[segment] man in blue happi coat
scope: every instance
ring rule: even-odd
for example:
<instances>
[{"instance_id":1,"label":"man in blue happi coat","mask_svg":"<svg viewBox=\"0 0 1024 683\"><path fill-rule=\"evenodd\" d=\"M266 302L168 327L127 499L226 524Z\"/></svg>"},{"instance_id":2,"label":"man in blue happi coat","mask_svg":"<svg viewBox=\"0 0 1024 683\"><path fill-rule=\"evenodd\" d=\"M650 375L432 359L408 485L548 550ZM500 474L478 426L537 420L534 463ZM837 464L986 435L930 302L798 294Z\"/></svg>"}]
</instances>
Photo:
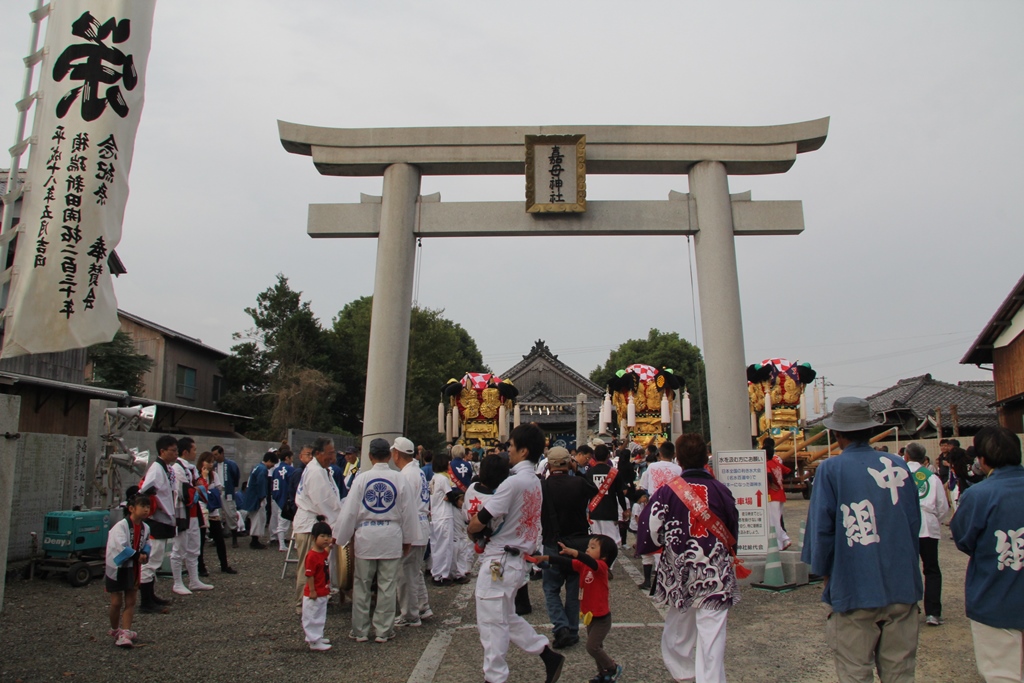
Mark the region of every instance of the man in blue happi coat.
<instances>
[{"instance_id":1,"label":"man in blue happi coat","mask_svg":"<svg viewBox=\"0 0 1024 683\"><path fill-rule=\"evenodd\" d=\"M839 683L871 683L875 668L882 683L914 683L919 625L918 601L923 597L923 586L918 564L921 517L917 489L906 463L890 454L873 450L868 442L877 425L868 401L846 396L835 401L832 415L823 421L843 450L839 456L823 461L818 468L812 493L802 560L811 566L811 572L826 577L822 600L832 608L826 622L826 638L833 650Z\"/></svg>"},{"instance_id":2,"label":"man in blue happi coat","mask_svg":"<svg viewBox=\"0 0 1024 683\"><path fill-rule=\"evenodd\" d=\"M270 485L269 478L269 470L280 461L275 451L268 451L264 456L262 462L254 467L250 474L244 494L240 498L237 504L239 509L247 513L247 518L250 523L250 549L262 549L266 547L259 539L266 529L266 508Z\"/></svg>"},{"instance_id":3,"label":"man in blue happi coat","mask_svg":"<svg viewBox=\"0 0 1024 683\"><path fill-rule=\"evenodd\" d=\"M1024 564L1024 469L1021 465L1021 445L1018 436L1005 427L985 427L973 438L977 462L986 478L963 492L950 526L957 547L970 556L966 577L966 613L970 620L978 670L986 681L1024 681Z\"/></svg>"}]
</instances>

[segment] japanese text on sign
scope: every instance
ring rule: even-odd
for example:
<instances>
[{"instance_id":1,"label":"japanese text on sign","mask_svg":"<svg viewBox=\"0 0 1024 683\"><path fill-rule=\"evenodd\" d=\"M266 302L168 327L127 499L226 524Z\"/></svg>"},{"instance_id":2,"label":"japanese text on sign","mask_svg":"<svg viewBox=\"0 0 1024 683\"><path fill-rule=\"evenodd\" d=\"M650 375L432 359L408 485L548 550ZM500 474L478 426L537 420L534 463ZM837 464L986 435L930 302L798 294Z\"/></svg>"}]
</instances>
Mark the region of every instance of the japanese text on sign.
<instances>
[{"instance_id":1,"label":"japanese text on sign","mask_svg":"<svg viewBox=\"0 0 1024 683\"><path fill-rule=\"evenodd\" d=\"M767 469L764 451L733 451L731 452L719 452L715 457L715 473L717 478L730 489L736 501L739 518L739 531L737 539L737 555L762 555L767 553L768 546L767 481Z\"/></svg>"}]
</instances>

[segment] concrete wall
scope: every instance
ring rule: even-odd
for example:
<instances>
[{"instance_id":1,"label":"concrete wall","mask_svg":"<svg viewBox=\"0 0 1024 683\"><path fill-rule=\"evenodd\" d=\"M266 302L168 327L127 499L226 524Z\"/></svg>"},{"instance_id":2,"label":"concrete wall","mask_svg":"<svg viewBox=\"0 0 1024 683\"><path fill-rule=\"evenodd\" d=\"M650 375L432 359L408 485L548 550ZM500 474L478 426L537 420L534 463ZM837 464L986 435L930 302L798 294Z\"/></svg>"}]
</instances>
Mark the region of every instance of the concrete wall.
<instances>
[{"instance_id":1,"label":"concrete wall","mask_svg":"<svg viewBox=\"0 0 1024 683\"><path fill-rule=\"evenodd\" d=\"M71 509L84 503L86 492L86 438L49 434L23 433L17 444L8 556L8 562L29 559L31 550L31 532L36 532L41 545L44 515L51 511Z\"/></svg>"},{"instance_id":2,"label":"concrete wall","mask_svg":"<svg viewBox=\"0 0 1024 683\"><path fill-rule=\"evenodd\" d=\"M87 438L52 434L23 433L18 441L14 472L14 487L8 548L8 562L26 561L31 555L31 532L36 532L41 546L44 519L47 512L71 509L76 506L84 506L90 487L90 472L98 471L97 462L100 455L88 455ZM199 436L196 440L198 452L209 450L215 444L223 445L226 456L238 462L243 482L268 449L278 447L280 443L232 439L216 439ZM151 460L156 456L155 443L162 434L149 432L130 432L125 435L126 446L151 451ZM137 482L136 474L123 472L120 481L125 487Z\"/></svg>"},{"instance_id":3,"label":"concrete wall","mask_svg":"<svg viewBox=\"0 0 1024 683\"><path fill-rule=\"evenodd\" d=\"M228 439L209 437L194 436L197 448L197 453L208 451L215 445L223 446L226 458L236 461L240 469L242 482L246 480L252 468L261 461L264 454L270 449L280 447L280 442L254 441L243 439ZM155 443L162 434L154 432L130 432L125 435L124 439L127 446L149 451L151 455L151 460L156 457ZM183 435L172 435L177 439Z\"/></svg>"},{"instance_id":4,"label":"concrete wall","mask_svg":"<svg viewBox=\"0 0 1024 683\"><path fill-rule=\"evenodd\" d=\"M359 437L316 432L305 430L288 429L287 440L289 445L293 452L297 454L303 445L312 444L315 439L322 436L332 439L336 450L343 451L350 446L359 447Z\"/></svg>"}]
</instances>

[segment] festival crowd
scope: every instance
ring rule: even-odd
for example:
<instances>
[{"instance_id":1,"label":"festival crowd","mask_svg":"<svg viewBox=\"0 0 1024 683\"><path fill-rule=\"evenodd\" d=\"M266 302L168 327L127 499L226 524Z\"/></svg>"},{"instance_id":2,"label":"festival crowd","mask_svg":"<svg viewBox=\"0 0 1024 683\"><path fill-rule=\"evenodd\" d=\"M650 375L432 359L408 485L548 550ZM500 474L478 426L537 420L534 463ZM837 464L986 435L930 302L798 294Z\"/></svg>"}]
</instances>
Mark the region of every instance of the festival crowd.
<instances>
[{"instance_id":1,"label":"festival crowd","mask_svg":"<svg viewBox=\"0 0 1024 683\"><path fill-rule=\"evenodd\" d=\"M734 497L709 468L709 446L693 433L649 448L594 439L571 449L548 445L540 427L525 423L513 429L507 441L487 451L454 445L435 455L402 437L368 443L369 467L361 471L356 448L337 454L331 439L319 438L294 456L287 447L267 453L242 485L238 466L218 447L197 455L193 439L162 436L157 442L158 455L137 488L130 489L124 519L112 527L108 538L106 580L110 601L110 635L119 647L133 646L133 609L163 614L169 602L156 594L156 575L169 551L172 592L180 596L213 589L203 557L207 539L215 546L221 573L236 573L228 562L226 539L249 535L251 549L277 548L298 558L293 601L310 650L322 651L333 646L324 635L328 600L352 586L351 641L385 643L433 618L425 582L441 587L475 582L477 631L483 648L483 676L486 683L505 683L509 644L539 657L545 683L560 679L566 651L579 643L582 623L596 683L619 681L624 667L603 646L613 622L609 590L619 552L630 550L643 562L643 589L667 610L660 645L664 664L674 681L724 682L728 610L740 600L738 581L746 571L735 555L739 518ZM866 400L842 397L824 422L843 451L817 466L801 558L824 583L825 629L840 682L914 682L921 606L927 627L943 624L938 544L945 522L958 549L970 556L965 583L967 616L970 621L978 670L987 682L1022 681L1024 613L1024 473L1018 436L1000 426L981 429L968 451L947 439L934 466L921 443L911 443L896 456L868 445L878 425ZM768 442L769 522L782 549L791 543L783 525L783 475L789 472ZM532 610L527 588L531 577L541 579L552 639L522 618Z\"/></svg>"}]
</instances>

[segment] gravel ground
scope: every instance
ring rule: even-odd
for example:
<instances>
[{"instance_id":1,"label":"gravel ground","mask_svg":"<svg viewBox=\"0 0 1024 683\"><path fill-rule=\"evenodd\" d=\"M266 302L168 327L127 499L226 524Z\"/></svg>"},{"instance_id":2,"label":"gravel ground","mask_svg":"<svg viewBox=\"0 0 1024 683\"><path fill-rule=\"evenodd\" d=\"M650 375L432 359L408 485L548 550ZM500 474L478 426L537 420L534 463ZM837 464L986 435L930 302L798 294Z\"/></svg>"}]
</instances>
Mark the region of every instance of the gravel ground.
<instances>
[{"instance_id":1,"label":"gravel ground","mask_svg":"<svg viewBox=\"0 0 1024 683\"><path fill-rule=\"evenodd\" d=\"M349 607L332 604L328 611L327 634L336 645L329 652L310 652L304 645L301 627L290 603L292 579L279 580L284 555L273 550L251 551L245 545L228 553L239 574L233 576L212 572L213 591L175 599L170 615L138 615L135 626L140 635L140 647L127 651L116 648L106 633L106 598L101 579L77 590L58 578L30 581L9 577L0 622L0 681L123 681L147 679L168 682L272 680L276 683L349 680L382 683L425 682L466 683L481 680L482 650L474 626L472 585L430 589L434 619L417 629L403 629L396 640L384 645L349 642ZM784 595L744 588L741 602L731 611L728 624L727 673L733 681L835 682L831 656L824 645L824 614L820 586L806 586ZM966 559L946 537L939 546L944 577L944 626L921 628L917 676L919 681L978 683L968 620L964 617L963 588ZM624 681L670 681L660 659L661 614L633 583L641 568L638 560L618 565L612 585L613 629L605 648L625 669ZM512 683L535 683L543 673L538 659L513 649L509 657ZM569 649L562 681L585 681L594 675L594 665L581 644ZM534 612L526 618L549 634L539 580L530 586ZM806 500L787 502L786 515L792 526L807 512ZM171 598L169 579L158 581L158 593Z\"/></svg>"}]
</instances>

